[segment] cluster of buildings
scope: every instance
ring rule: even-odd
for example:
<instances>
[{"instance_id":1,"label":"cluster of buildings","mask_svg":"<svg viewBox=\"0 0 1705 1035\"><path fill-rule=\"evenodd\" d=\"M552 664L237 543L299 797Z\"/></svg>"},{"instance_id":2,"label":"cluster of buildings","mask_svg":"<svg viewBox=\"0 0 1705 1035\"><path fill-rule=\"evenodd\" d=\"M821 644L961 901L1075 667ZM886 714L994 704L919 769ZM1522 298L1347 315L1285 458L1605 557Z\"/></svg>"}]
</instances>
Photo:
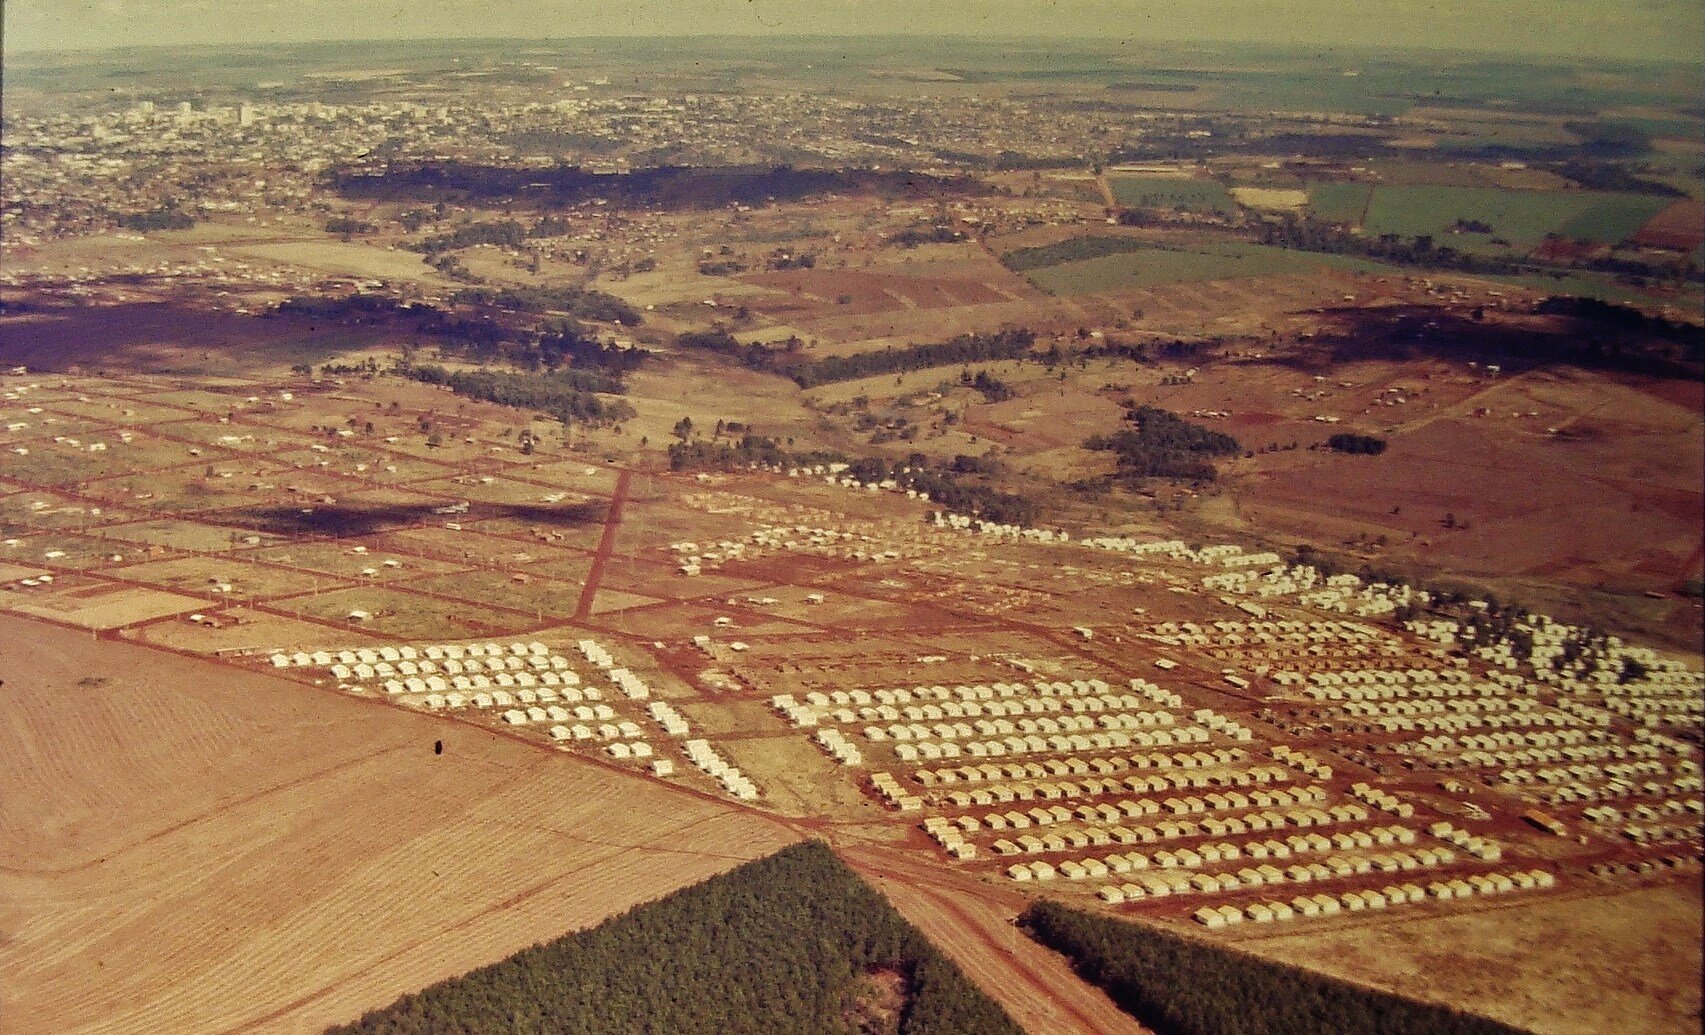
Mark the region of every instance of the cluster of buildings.
<instances>
[{"instance_id":1,"label":"cluster of buildings","mask_svg":"<svg viewBox=\"0 0 1705 1035\"><path fill-rule=\"evenodd\" d=\"M1109 146L1132 141L1142 132L1136 121L1109 123L1103 114L1062 111L1038 101L942 97L871 101L805 93L648 95L568 88L561 97L523 102L481 98L471 86L453 103L389 100L347 104L256 99L216 104L191 99L163 105L146 99L117 110L85 110L46 114L7 114L3 170L8 187L0 222L9 233L44 239L109 229L117 215L175 206L192 215L256 216L272 212L327 212L315 180L326 168L371 167L394 161L450 160L521 166L567 162L603 172L660 165L779 163L822 166L891 166L944 171L1014 159L1079 163Z\"/></svg>"},{"instance_id":2,"label":"cluster of buildings","mask_svg":"<svg viewBox=\"0 0 1705 1035\"><path fill-rule=\"evenodd\" d=\"M267 659L272 668L324 670L343 691L364 696L380 690L389 700L427 712L462 712L510 729L533 728L563 749L596 748L613 761L643 763L654 777L675 776L677 753L717 781L729 794L746 801L759 797L757 786L703 739L690 739L691 723L666 701L655 697L644 678L620 664L597 640L583 639L574 646L590 675L610 684L603 689L583 679L571 659L541 642L404 644L343 649L270 653ZM647 725L663 734L657 744Z\"/></svg>"}]
</instances>

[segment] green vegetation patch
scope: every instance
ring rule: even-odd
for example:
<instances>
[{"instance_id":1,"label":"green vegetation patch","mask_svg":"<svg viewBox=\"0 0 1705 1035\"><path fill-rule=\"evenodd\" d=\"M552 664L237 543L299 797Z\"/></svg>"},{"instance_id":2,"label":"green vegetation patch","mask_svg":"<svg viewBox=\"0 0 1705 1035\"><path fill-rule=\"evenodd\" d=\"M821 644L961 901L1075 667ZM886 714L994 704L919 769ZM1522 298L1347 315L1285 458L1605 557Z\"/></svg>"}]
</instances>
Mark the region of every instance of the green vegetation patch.
<instances>
[{"instance_id":1,"label":"green vegetation patch","mask_svg":"<svg viewBox=\"0 0 1705 1035\"><path fill-rule=\"evenodd\" d=\"M1115 200L1123 206L1170 209L1178 211L1228 213L1236 211L1237 205L1224 186L1216 180L1166 176L1113 175L1108 178Z\"/></svg>"},{"instance_id":2,"label":"green vegetation patch","mask_svg":"<svg viewBox=\"0 0 1705 1035\"><path fill-rule=\"evenodd\" d=\"M1370 234L1395 234L1406 237L1432 235L1442 243L1459 222L1484 224L1490 228L1488 239L1495 237L1521 249L1531 248L1550 234L1560 234L1574 239L1615 244L1631 235L1665 206L1669 198L1604 192L1551 192L1431 185L1379 186L1374 192L1365 228ZM1451 235L1451 246L1471 250L1476 234Z\"/></svg>"},{"instance_id":3,"label":"green vegetation patch","mask_svg":"<svg viewBox=\"0 0 1705 1035\"><path fill-rule=\"evenodd\" d=\"M331 1032L340 1035L548 1032L570 1035L653 1032L737 1032L746 1035L891 1031L906 1035L1022 1035L1012 1020L821 843L807 841L574 934L522 951L509 959L428 988ZM897 981L905 992L896 1005L873 990Z\"/></svg>"},{"instance_id":4,"label":"green vegetation patch","mask_svg":"<svg viewBox=\"0 0 1705 1035\"><path fill-rule=\"evenodd\" d=\"M1387 447L1387 441L1378 437L1349 433L1337 433L1330 436L1326 443L1331 450L1352 454L1369 455L1378 455L1384 452Z\"/></svg>"},{"instance_id":5,"label":"green vegetation patch","mask_svg":"<svg viewBox=\"0 0 1705 1035\"><path fill-rule=\"evenodd\" d=\"M1652 218L1673 203L1672 197L1630 194L1626 195L1599 195L1600 201L1565 224L1560 231L1562 235L1571 239L1616 244L1631 237Z\"/></svg>"},{"instance_id":6,"label":"green vegetation patch","mask_svg":"<svg viewBox=\"0 0 1705 1035\"><path fill-rule=\"evenodd\" d=\"M1323 267L1361 272L1389 273L1388 266L1344 255L1302 254L1282 248L1251 244L1213 242L1185 247L1147 246L1141 250L1076 262L1072 262L1030 272L1027 278L1040 289L1058 295L1073 295L1210 280L1244 278L1279 274L1312 272Z\"/></svg>"},{"instance_id":7,"label":"green vegetation patch","mask_svg":"<svg viewBox=\"0 0 1705 1035\"><path fill-rule=\"evenodd\" d=\"M1034 332L1026 329L1007 329L987 334L963 334L943 342L823 358L795 368L790 374L802 388L890 373L905 372L933 367L1025 358L1029 356L1035 339Z\"/></svg>"},{"instance_id":8,"label":"green vegetation patch","mask_svg":"<svg viewBox=\"0 0 1705 1035\"><path fill-rule=\"evenodd\" d=\"M1327 1032L1348 1035L1522 1035L1521 1029L1445 1007L1409 999L1163 930L1083 913L1049 902L1037 902L1018 921L1039 942L1064 954L1085 979L1104 989L1119 1007L1162 1035L1289 1035L1300 1032Z\"/></svg>"},{"instance_id":9,"label":"green vegetation patch","mask_svg":"<svg viewBox=\"0 0 1705 1035\"><path fill-rule=\"evenodd\" d=\"M618 422L634 415L632 407L622 401L602 399L597 393L612 393L622 391L621 383L609 375L594 371L562 370L547 374L525 374L491 370L451 371L442 367L426 365L403 368L398 371L413 380L447 387L455 394L548 414L564 423L581 422L601 424Z\"/></svg>"},{"instance_id":10,"label":"green vegetation patch","mask_svg":"<svg viewBox=\"0 0 1705 1035\"><path fill-rule=\"evenodd\" d=\"M1211 458L1234 455L1242 448L1235 438L1186 420L1169 411L1148 405L1134 406L1127 405L1126 419L1132 426L1108 436L1093 436L1084 442L1085 449L1113 451L1116 455L1119 475L1122 479L1137 481L1151 477L1159 477L1211 481L1218 475Z\"/></svg>"},{"instance_id":11,"label":"green vegetation patch","mask_svg":"<svg viewBox=\"0 0 1705 1035\"><path fill-rule=\"evenodd\" d=\"M1308 213L1311 217L1322 221L1352 226L1359 225L1373 188L1370 184L1354 182L1321 182L1308 185Z\"/></svg>"},{"instance_id":12,"label":"green vegetation patch","mask_svg":"<svg viewBox=\"0 0 1705 1035\"><path fill-rule=\"evenodd\" d=\"M1000 262L1012 271L1022 273L1065 263L1142 250L1151 246L1143 241L1129 237L1085 235L1043 246L1018 249L1002 256Z\"/></svg>"}]
</instances>

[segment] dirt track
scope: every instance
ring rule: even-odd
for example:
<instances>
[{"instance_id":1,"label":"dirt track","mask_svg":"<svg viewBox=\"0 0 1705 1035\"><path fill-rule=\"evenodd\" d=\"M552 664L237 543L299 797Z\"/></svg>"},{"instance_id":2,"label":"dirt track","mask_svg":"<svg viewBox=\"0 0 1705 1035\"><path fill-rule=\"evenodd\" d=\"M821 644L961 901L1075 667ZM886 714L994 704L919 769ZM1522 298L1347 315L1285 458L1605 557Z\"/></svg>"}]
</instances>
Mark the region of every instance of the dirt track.
<instances>
[{"instance_id":1,"label":"dirt track","mask_svg":"<svg viewBox=\"0 0 1705 1035\"><path fill-rule=\"evenodd\" d=\"M1147 1030L1117 1008L1107 996L1078 977L1064 958L1038 945L1017 931L1011 921L1022 907L1020 895L994 893L991 888L960 888L963 878L941 868L922 865L887 848L860 845L840 848L842 856L1014 1017L1026 1031L1040 1035L1143 1035Z\"/></svg>"}]
</instances>

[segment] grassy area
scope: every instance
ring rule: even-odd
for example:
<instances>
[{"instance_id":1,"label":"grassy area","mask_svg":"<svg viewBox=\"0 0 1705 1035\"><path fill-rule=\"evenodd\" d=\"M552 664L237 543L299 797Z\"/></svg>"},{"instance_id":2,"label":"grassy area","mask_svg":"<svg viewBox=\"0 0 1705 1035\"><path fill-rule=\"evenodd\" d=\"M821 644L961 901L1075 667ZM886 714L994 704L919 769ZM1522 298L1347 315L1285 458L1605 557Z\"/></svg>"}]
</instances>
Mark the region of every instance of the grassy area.
<instances>
[{"instance_id":1,"label":"grassy area","mask_svg":"<svg viewBox=\"0 0 1705 1035\"><path fill-rule=\"evenodd\" d=\"M1590 192L1548 192L1431 185L1383 186L1375 188L1365 227L1369 234L1396 234L1403 237L1430 235L1461 250L1489 250L1492 237L1506 240L1523 251L1539 243L1549 233L1559 233L1585 240L1616 244L1667 205L1669 199L1637 195ZM1451 234L1452 225L1459 220L1475 221L1492 227L1491 234Z\"/></svg>"},{"instance_id":2,"label":"grassy area","mask_svg":"<svg viewBox=\"0 0 1705 1035\"><path fill-rule=\"evenodd\" d=\"M1604 199L1563 226L1560 232L1569 238L1614 244L1629 238L1654 216L1674 202L1673 198L1631 195L1603 195Z\"/></svg>"},{"instance_id":3,"label":"grassy area","mask_svg":"<svg viewBox=\"0 0 1705 1035\"><path fill-rule=\"evenodd\" d=\"M1390 267L1352 257L1298 252L1254 244L1214 244L1181 248L1148 247L1141 250L1067 263L1032 271L1026 275L1038 288L1057 295L1072 295L1200 281L1307 272L1325 268L1364 272L1390 272Z\"/></svg>"},{"instance_id":4,"label":"grassy area","mask_svg":"<svg viewBox=\"0 0 1705 1035\"><path fill-rule=\"evenodd\" d=\"M1319 220L1352 226L1359 225L1372 188L1370 184L1351 182L1343 183L1332 182L1312 183L1308 188L1308 214Z\"/></svg>"},{"instance_id":5,"label":"grassy area","mask_svg":"<svg viewBox=\"0 0 1705 1035\"><path fill-rule=\"evenodd\" d=\"M373 586L331 591L279 602L276 606L294 613L413 639L444 639L516 632L535 624L529 619L464 603L453 603ZM372 617L365 619L350 618L351 612L366 611Z\"/></svg>"},{"instance_id":6,"label":"grassy area","mask_svg":"<svg viewBox=\"0 0 1705 1035\"><path fill-rule=\"evenodd\" d=\"M1653 296L1619 283L1610 275L1591 272L1571 272L1560 276L1537 274L1491 277L1487 279L1503 283L1532 288L1551 294L1593 298L1609 301L1642 304L1652 304ZM1695 292L1667 300L1672 304L1698 307L1701 303L1699 295Z\"/></svg>"},{"instance_id":7,"label":"grassy area","mask_svg":"<svg viewBox=\"0 0 1705 1035\"><path fill-rule=\"evenodd\" d=\"M1000 261L1011 270L1022 273L1066 263L1152 248L1149 243L1134 238L1096 235L1085 235L1043 246L1019 249L1003 255Z\"/></svg>"},{"instance_id":8,"label":"grassy area","mask_svg":"<svg viewBox=\"0 0 1705 1035\"><path fill-rule=\"evenodd\" d=\"M1193 212L1234 212L1238 206L1224 186L1215 180L1164 176L1114 175L1108 179L1116 201L1125 206L1170 209Z\"/></svg>"}]
</instances>

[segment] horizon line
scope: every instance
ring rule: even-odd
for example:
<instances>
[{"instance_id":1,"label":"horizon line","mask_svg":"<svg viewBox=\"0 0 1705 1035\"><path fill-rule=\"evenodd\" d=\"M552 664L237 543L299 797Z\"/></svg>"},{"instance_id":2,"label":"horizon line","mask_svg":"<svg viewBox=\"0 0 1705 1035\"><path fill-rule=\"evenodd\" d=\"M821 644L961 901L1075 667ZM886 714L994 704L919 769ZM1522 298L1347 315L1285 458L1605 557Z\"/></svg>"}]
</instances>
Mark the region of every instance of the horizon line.
<instances>
[{"instance_id":1,"label":"horizon line","mask_svg":"<svg viewBox=\"0 0 1705 1035\"><path fill-rule=\"evenodd\" d=\"M1351 52L1373 55L1446 53L1468 57L1490 57L1518 60L1524 63L1589 61L1598 65L1705 67L1705 51L1696 59L1656 56L1585 56L1553 51L1516 50L1418 44L1320 43L1217 39L1182 39L1173 37L1132 35L1109 39L1105 34L1069 33L1043 39L1016 31L960 35L901 31L850 33L684 32L658 33L591 32L561 36L423 36L339 37L282 41L95 44L88 46L17 47L0 43L4 57L169 52L192 50L229 50L348 46L507 43L541 45L599 40L658 41L679 40L776 41L899 40L962 42L1033 40L1039 49L1052 43L1099 44L1102 49L1113 49L1133 42L1182 48L1264 50L1280 52Z\"/></svg>"}]
</instances>

